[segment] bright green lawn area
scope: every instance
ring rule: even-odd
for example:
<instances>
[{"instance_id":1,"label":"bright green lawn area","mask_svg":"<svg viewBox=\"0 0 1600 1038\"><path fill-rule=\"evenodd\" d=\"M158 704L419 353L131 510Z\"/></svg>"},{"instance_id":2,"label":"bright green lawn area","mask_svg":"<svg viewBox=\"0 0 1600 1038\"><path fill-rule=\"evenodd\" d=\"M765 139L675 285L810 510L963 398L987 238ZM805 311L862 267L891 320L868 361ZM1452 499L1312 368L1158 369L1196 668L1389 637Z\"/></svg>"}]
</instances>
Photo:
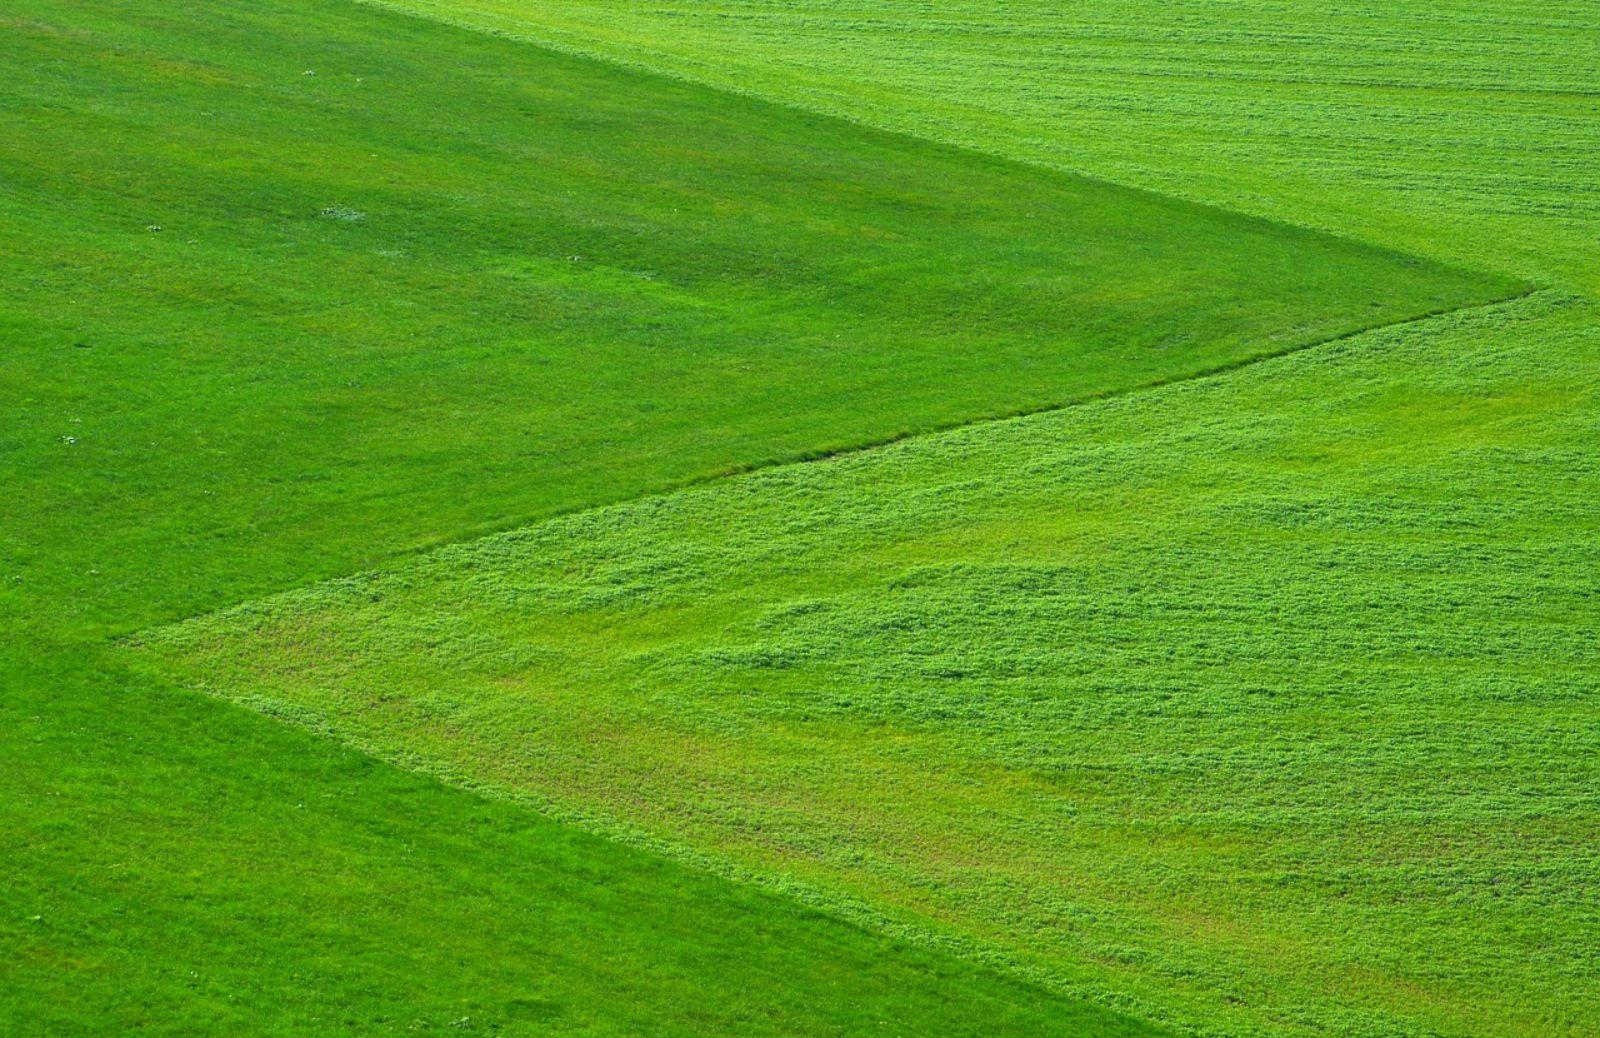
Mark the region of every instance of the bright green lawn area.
<instances>
[{"instance_id":1,"label":"bright green lawn area","mask_svg":"<svg viewBox=\"0 0 1600 1038\"><path fill-rule=\"evenodd\" d=\"M377 1033L502 1025L509 1033L867 1033L1115 1033L1136 1026L931 953L912 949L398 770L128 667L106 638L393 558L398 552L769 461L1169 379L1406 315L1514 292L1516 284L1008 163L1040 158L1516 276L1583 282L1594 196L1585 151L1584 26L1527 6L1464 42L1390 32L1423 7L1391 3L1353 20L1283 4L1260 16L1298 25L1305 82L1217 74L1228 54L1261 50L1228 31L1186 89L1145 90L1142 26L1192 45L1245 8L1195 5L1102 34L1133 70L1104 88L1048 55L1083 53L1039 19L1017 20L1001 62L993 32L977 33L960 63L937 34L908 43L831 18L720 40L689 17L651 38L716 52L744 88L811 105L819 95L771 88L795 66L774 42L855 67L844 93L874 92L870 122L981 146L989 159L324 0L183 5L20 0L0 12L7 72L0 80L0 402L0 760L0 1032ZM1474 887L1490 958L1545 942L1489 993L1467 948L1448 948L1429 983L1447 1002L1408 1011L1351 979L1343 955L1407 976L1428 959L1424 936L1459 932L1448 905L1432 930L1409 908L1400 951L1344 943L1262 967L1224 939L1192 940L1124 892L1136 865L1073 850L1100 893L1018 913L1054 912L1034 954L1017 955L1015 919L987 916L994 875L978 868L969 891L904 892L961 860L927 855L845 876L842 848L890 815L848 808L844 836L790 846L842 793L789 810L769 796L741 809L794 821L773 838L724 839L718 784L669 822L631 816L603 799L620 773L671 747L631 739L591 788L551 786L544 797L589 817L798 875L836 908L881 912L1032 962L1046 978L1173 1019L1261 1025L1260 1002L1217 1008L1278 976L1307 1019L1472 1020L1447 1000L1477 991L1494 1020L1594 1023L1571 935L1593 932L1592 876L1553 849L1547 890L1512 869ZM1557 373L1583 361L1590 310L1539 300L1435 344L1483 358L1484 378L1556 341ZM697 634L731 663L677 654L688 629L660 618L664 691L698 673L781 676L738 655L770 637L743 627ZM1463 60L1462 82L1342 86L1324 70L1344 52L1392 79L1422 51L1438 69ZM780 749L799 688L780 686L749 727ZM1304 978L1326 960L1357 1002L1333 1005ZM1016 768L980 738L954 768ZM615 714L636 684L600 696L596 724L638 728ZM653 17L667 3L541 10ZM1288 894L1281 933L1322 932ZM457 645L440 658L481 681L481 654ZM594 673L636 682L644 663L598 659ZM1118 900L1117 919L1081 925L1076 906ZM857 733L864 723L836 702L816 718ZM871 676L839 646L842 689ZM1412 369L1389 368L1386 393L1403 402ZM1225 888L1217 919L1258 905ZM575 682L552 699L552 719L570 720ZM1541 814L1541 839L1585 804ZM823 637L797 623L795 652ZM495 782L530 790L532 769ZM892 853L872 835L863 863ZM1388 926L1373 909L1358 936Z\"/></svg>"},{"instance_id":2,"label":"bright green lawn area","mask_svg":"<svg viewBox=\"0 0 1600 1038\"><path fill-rule=\"evenodd\" d=\"M930 950L869 933L777 897L549 821L526 809L441 785L264 717L132 674L100 650L38 642L5 648L0 693L0 867L0 1032L11 1038L92 1038L119 1034L295 1036L500 1034L534 1036L887 1035L1154 1036L1162 1032Z\"/></svg>"},{"instance_id":3,"label":"bright green lawn area","mask_svg":"<svg viewBox=\"0 0 1600 1038\"><path fill-rule=\"evenodd\" d=\"M602 0L390 0L391 5L476 24L886 127L1348 235L1468 265L1554 279L1591 293L1600 291L1594 244L1600 233L1600 18L1592 5L1563 0L1348 0L1333 6L1316 0L1167 0L1158 11L1122 0L1010 0L1001 7L984 0L662 0L640 5Z\"/></svg>"},{"instance_id":4,"label":"bright green lawn area","mask_svg":"<svg viewBox=\"0 0 1600 1038\"><path fill-rule=\"evenodd\" d=\"M1600 796L1600 668L1593 649L1600 619L1600 340L1589 303L1550 294L1374 333L1209 379L763 473L566 518L240 607L143 636L144 656L193 684L421 769L544 804L583 820L812 886L819 903L875 905L894 923L960 937L1068 988L1123 993L1137 1010L1228 1034L1590 1035L1600 1031Z\"/></svg>"},{"instance_id":5,"label":"bright green lawn area","mask_svg":"<svg viewBox=\"0 0 1600 1038\"><path fill-rule=\"evenodd\" d=\"M299 0L190 7L27 0L6 12L10 71L0 89L9 130L0 140L4 364L0 392L17 403L0 439L8 488L29 506L5 515L6 570L34 584L97 568L100 589L146 580L182 555L189 603L222 605L242 568L264 586L349 570L348 562L754 465L1161 381L1381 323L1516 292L1516 283L819 117L356 5ZM93 611L108 601L99 589L74 604Z\"/></svg>"},{"instance_id":6,"label":"bright green lawn area","mask_svg":"<svg viewBox=\"0 0 1600 1038\"><path fill-rule=\"evenodd\" d=\"M409 545L666 483L861 431L796 414L785 427L771 399L856 287L814 302L831 267L822 231L805 232L799 200L829 196L824 170L789 168L806 120L356 6L289 4L9 4L0 109L0 344L0 761L0 1033L22 1037L131 1033L289 1035L489 1032L517 1034L1156 1034L1155 1029L666 861L402 771L254 714L131 673L105 646L106 636L351 568ZM1049 179L817 123L842 167L876 161L1008 184ZM915 237L915 195L846 211ZM796 203L765 207L744 177L771 162ZM1184 363L1213 363L1240 348L1249 317ZM773 284L770 335L758 335L749 293ZM873 434L896 432L909 410L883 409ZM763 416L739 425L752 393L768 400Z\"/></svg>"},{"instance_id":7,"label":"bright green lawn area","mask_svg":"<svg viewBox=\"0 0 1600 1038\"><path fill-rule=\"evenodd\" d=\"M1387 0L1330 6L1306 0L1176 0L1157 11L1107 0L1068 4L1027 0L997 6L963 0L935 5L905 0L667 0L642 6L589 0L395 0L398 5L888 128L1189 197L1459 263L1557 283L1592 301L1600 287L1593 252L1600 233L1600 115L1596 105L1600 24L1591 7L1559 0L1507 4L1464 0ZM1597 335L1593 306L1523 312L1523 319L1484 329L1473 350L1583 359ZM1569 942L1556 956L1553 1005L1600 988L1593 961ZM1415 910L1394 920L1393 933L1411 933L1413 965L1473 954L1440 930L1410 930ZM1481 1012L1463 1014L1467 1033L1495 1033L1489 1020L1531 1004L1526 990L1514 984L1480 992ZM1388 370L1391 399L1404 407L1433 365L1417 354L1415 367ZM1550 415L1519 399L1513 373L1481 387L1536 425ZM1550 916L1548 941L1583 934L1596 945L1593 907L1561 923L1559 908ZM1524 479L1536 499L1546 472L1494 472L1496 479ZM1501 926L1499 898L1479 905L1485 927ZM1593 898L1593 873L1560 889ZM1581 1014L1580 1034L1596 1031L1592 1001ZM1443 351L1463 348L1454 337L1436 340ZM1576 629L1600 638L1592 617ZM1594 455L1587 445L1573 448L1579 461ZM1401 612L1395 623L1429 620ZM1448 796L1427 808L1447 811Z\"/></svg>"},{"instance_id":8,"label":"bright green lawn area","mask_svg":"<svg viewBox=\"0 0 1600 1038\"><path fill-rule=\"evenodd\" d=\"M8 65L0 87L1 391L8 412L0 434L0 753L4 756L0 1029L9 1033L398 1031L466 1019L539 1033L863 1033L887 1019L907 1033L1145 1031L1110 1014L905 946L389 769L248 713L180 692L105 655L106 638L394 557L400 551L751 465L1169 379L1405 316L1515 292L1515 283L614 69L359 6L291 0L198 6L24 1L0 13Z\"/></svg>"}]
</instances>

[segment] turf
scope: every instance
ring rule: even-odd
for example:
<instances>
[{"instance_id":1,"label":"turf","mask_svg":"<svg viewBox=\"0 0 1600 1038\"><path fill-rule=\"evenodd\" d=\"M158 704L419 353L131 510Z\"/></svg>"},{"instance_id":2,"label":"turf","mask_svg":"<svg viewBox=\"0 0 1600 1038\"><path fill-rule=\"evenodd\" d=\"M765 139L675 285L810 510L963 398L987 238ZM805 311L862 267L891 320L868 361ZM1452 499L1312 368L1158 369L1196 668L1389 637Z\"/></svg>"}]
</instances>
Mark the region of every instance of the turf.
<instances>
[{"instance_id":1,"label":"turf","mask_svg":"<svg viewBox=\"0 0 1600 1038\"><path fill-rule=\"evenodd\" d=\"M219 586L247 568L271 584L348 571L350 562L748 466L1160 381L1397 319L1510 293L1512 282L930 144L354 5L289 0L192 8L31 0L7 12L14 71L1 90L11 130L2 146L6 361L2 391L19 403L3 434L7 483L30 507L5 518L11 564L29 582L56 581L56 563L100 571L101 585L138 581L183 552L193 603L223 604Z\"/></svg>"},{"instance_id":2,"label":"turf","mask_svg":"<svg viewBox=\"0 0 1600 1038\"><path fill-rule=\"evenodd\" d=\"M1499 279L892 136L359 7L285 2L194 7L37 2L7 7L8 75L0 92L5 355L0 616L4 617L6 904L3 1022L10 1033L368 1032L469 1023L537 1033L859 1033L886 1020L906 1033L1148 1031L1117 1016L843 926L359 760L243 712L208 705L104 657L104 638L494 527L763 462L1174 377L1516 287ZM625 899L584 892L577 876L619 885Z\"/></svg>"},{"instance_id":3,"label":"turf","mask_svg":"<svg viewBox=\"0 0 1600 1038\"><path fill-rule=\"evenodd\" d=\"M836 0L668 0L648 5L616 5L584 0L394 0L396 5L889 128L1188 197L1450 261L1560 284L1591 302L1600 288L1592 247L1600 233L1600 124L1594 107L1600 25L1589 9L1556 0L1506 5L1473 0L1361 2L1330 7L1301 0L1242 5L1219 0L1180 0L1153 13L1099 0L1069 5L1024 0L1004 5ZM1593 341L1594 319L1540 312L1486 332L1480 348L1536 356L1556 344ZM1580 939L1576 951L1556 955L1571 992L1600 990L1600 976L1580 949L1597 941L1592 909L1551 932ZM1481 993L1482 1010L1461 1025L1469 1033L1498 1033L1489 1020L1531 997L1514 986ZM1433 361L1419 355L1416 370L1390 371L1393 400L1406 401ZM1592 1003L1577 1026L1578 1033L1594 1033ZM1566 887L1592 897L1592 875ZM1483 907L1485 926L1499 919L1495 906ZM1421 948L1417 961L1448 952Z\"/></svg>"},{"instance_id":4,"label":"turf","mask_svg":"<svg viewBox=\"0 0 1600 1038\"><path fill-rule=\"evenodd\" d=\"M1590 8L1563 0L1354 0L1331 7L1313 0L1173 0L1157 15L1116 0L1010 0L1001 11L979 0L927 4L916 0L661 0L646 5L580 0L386 0L390 5L480 25L886 127L1339 233L1468 265L1561 281L1593 295L1600 288L1592 247L1600 228L1600 125L1594 116L1600 70L1600 22Z\"/></svg>"},{"instance_id":5,"label":"turf","mask_svg":"<svg viewBox=\"0 0 1600 1038\"><path fill-rule=\"evenodd\" d=\"M5 757L0 836L0 1033L19 1038L121 1034L377 1035L456 1034L627 1036L929 1034L1155 1036L1159 1031L942 955L863 931L779 899L545 820L527 810L447 788L265 718L136 676L102 653L38 643L6 650L0 709Z\"/></svg>"},{"instance_id":6,"label":"turf","mask_svg":"<svg viewBox=\"0 0 1600 1038\"><path fill-rule=\"evenodd\" d=\"M1592 26L1564 6L1373 5L1343 14L1292 2L1251 9L1189 0L1153 22L1082 4L1069 24L1042 6L1008 5L1009 33L887 2L863 14L840 5L522 5L497 27L992 154L975 155L330 1L169 5L23 0L0 13L8 60L0 94L0 343L0 482L0 834L0 1029L8 1033L373 1033L484 1028L513 1033L1148 1033L1140 1024L848 926L419 778L128 667L106 638L521 521L779 460L1175 378L1407 315L1511 293L1528 276L1593 292ZM1427 907L1357 913L1359 935L1206 988L1239 954L1222 940L1148 940L1151 915L1083 958L1079 903L1061 903L1031 961L1042 979L1181 1023L1284 1030L1331 1018L1354 1028L1593 1032L1592 863L1552 837L1553 872L1532 878L1511 855L1471 872L1480 921L1461 930L1455 890L1430 929ZM1428 342L1482 359L1480 397L1532 408L1491 378L1499 352L1526 360L1556 342L1557 371L1582 377L1594 327L1586 303L1550 296ZM979 925L983 896L954 913L933 904L829 902L832 914L888 914L1009 958L1007 921ZM1018 165L1018 158L1082 170L1435 258L1449 267ZM1464 947L1430 960L1440 933L1485 940L1485 958L1526 952L1492 991ZM842 898L831 834L811 848L810 883ZM1590 818L1580 800L1551 807L1541 829ZM1349 1002L1315 989L1311 970L1330 961ZM662 56L680 43L718 61L691 70ZM1382 390L1402 403L1412 371L1393 367ZM1573 447L1527 480L1587 463ZM1282 927L1320 931L1293 897ZM457 0L434 15L476 17ZM1287 994L1250 988L1286 976Z\"/></svg>"},{"instance_id":7,"label":"turf","mask_svg":"<svg viewBox=\"0 0 1600 1038\"><path fill-rule=\"evenodd\" d=\"M1600 471L1591 448L1600 436L1600 341L1588 303L1550 294L1376 333L1220 377L752 476L559 520L150 633L141 646L191 683L424 770L554 806L570 815L813 884L820 902L873 903L899 924L966 938L1065 987L1128 993L1142 1011L1224 1034L1594 1034L1598 1028L1599 750L1593 634L1600 624ZM1545 329L1538 346L1514 345L1528 326Z\"/></svg>"},{"instance_id":8,"label":"turf","mask_svg":"<svg viewBox=\"0 0 1600 1038\"><path fill-rule=\"evenodd\" d=\"M796 265L772 274L774 351L813 349L836 304L802 299L815 289L821 232L799 252L763 251L787 230L744 244L738 236L773 215L734 180L738 165L784 161L804 120L345 4L11 4L3 14L8 76L0 89L0 1033L22 1035L496 1032L513 1034L1155 1033L1155 1029L543 820L135 674L106 652L106 637L274 587L292 586L423 542L759 460L769 452L825 446L824 421L790 440L773 408L748 426L714 426L718 409L738 420L740 394L793 377L792 355L754 376L742 369L766 354L701 317L769 282L763 266ZM1016 181L988 164L927 148L932 169ZM900 164L898 144L840 142L840 159ZM642 392L626 409L596 388L625 366ZM719 119L716 142L734 149L721 164L690 160ZM682 220L664 215L681 194L705 194ZM651 261L631 274L601 262Z\"/></svg>"}]
</instances>

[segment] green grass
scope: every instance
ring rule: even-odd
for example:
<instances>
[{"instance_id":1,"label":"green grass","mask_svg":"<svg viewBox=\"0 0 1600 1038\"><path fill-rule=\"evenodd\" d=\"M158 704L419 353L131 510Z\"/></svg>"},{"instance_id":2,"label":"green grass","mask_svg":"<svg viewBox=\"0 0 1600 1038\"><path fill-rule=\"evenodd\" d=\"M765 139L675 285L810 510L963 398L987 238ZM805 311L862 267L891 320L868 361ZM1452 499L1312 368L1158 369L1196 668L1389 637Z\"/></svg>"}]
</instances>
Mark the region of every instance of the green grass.
<instances>
[{"instance_id":1,"label":"green grass","mask_svg":"<svg viewBox=\"0 0 1600 1038\"><path fill-rule=\"evenodd\" d=\"M1501 280L858 128L358 7L290 2L195 8L34 2L5 12L10 66L0 99L5 344L0 565L7 889L0 1021L10 1033L396 1031L466 1019L535 1033L859 1033L887 1019L906 1033L1149 1033L1141 1024L820 917L402 774L126 671L102 650L106 637L351 569L418 546L746 466L1184 375L1389 319L1513 290Z\"/></svg>"},{"instance_id":2,"label":"green grass","mask_svg":"<svg viewBox=\"0 0 1600 1038\"><path fill-rule=\"evenodd\" d=\"M830 120L355 5L299 2L181 8L33 1L6 14L14 71L1 90L11 131L0 146L7 358L0 391L20 403L3 433L7 483L30 507L6 517L7 570L39 584L97 568L100 588L148 579L183 554L185 609L222 604L244 568L264 587L347 571L352 561L754 465L1160 381L1368 326L1514 292L1516 283ZM92 593L75 604L92 611L108 600Z\"/></svg>"},{"instance_id":3,"label":"green grass","mask_svg":"<svg viewBox=\"0 0 1600 1038\"><path fill-rule=\"evenodd\" d=\"M569 816L813 886L818 903L873 904L899 925L966 939L1063 987L1125 994L1137 1010L1224 1034L1595 1034L1598 1029L1600 718L1593 636L1600 623L1599 339L1588 303L1547 295L1380 332L1223 376L752 476L550 522L167 628L140 639L145 651L192 683L422 770L550 805ZM1529 326L1544 329L1538 346L1514 345Z\"/></svg>"},{"instance_id":4,"label":"green grass","mask_svg":"<svg viewBox=\"0 0 1600 1038\"><path fill-rule=\"evenodd\" d=\"M796 220L836 190L817 167L786 168L800 134L835 135L839 163L924 170L904 199L864 200L846 214L899 231L924 226L910 209L932 176L1039 186L1062 204L1085 196L1039 174L900 142L361 8L303 3L176 5L33 3L6 8L7 74L0 98L0 211L3 251L0 571L0 1031L8 1035L457 1033L575 1034L1158 1033L1151 1027L665 861L389 767L261 717L129 672L106 648L107 636L349 568L419 544L819 446L866 426L785 416L773 400L853 298L820 299L819 277L848 274ZM1248 315L1178 363L1207 363L1252 348ZM1010 407L999 380L983 388L976 354L943 422L980 397ZM769 165L789 197L764 208L740 164ZM929 377L934 329L904 334L912 375ZM873 416L873 435L894 433L911 407ZM772 321L757 324L751 293L771 285ZM933 244L872 255L916 266ZM886 316L850 323L875 345ZM958 227L943 244L987 253ZM727 155L701 162L712 129ZM1122 374L1148 378L1158 370L1137 359ZM1461 279L1418 267L1419 284Z\"/></svg>"},{"instance_id":5,"label":"green grass","mask_svg":"<svg viewBox=\"0 0 1600 1038\"><path fill-rule=\"evenodd\" d=\"M1476 267L1563 281L1590 294L1600 290L1593 250L1600 227L1600 129L1595 116L1600 24L1590 8L1563 0L1355 0L1332 7L1312 0L1172 0L1158 14L1115 0L1011 0L1000 10L979 0L929 4L914 0L665 0L641 5L592 0L384 0L388 5L479 25L889 128L1340 233Z\"/></svg>"},{"instance_id":6,"label":"green grass","mask_svg":"<svg viewBox=\"0 0 1600 1038\"><path fill-rule=\"evenodd\" d=\"M398 551L749 465L1180 375L1510 288L1505 282L799 114L353 6L283 3L194 8L34 2L5 12L10 72L0 94L5 349L0 564L7 893L0 1021L9 1034L155 1032L370 1033L469 1021L533 1033L859 1033L887 1019L906 1033L1148 1033L1118 1017L834 922L411 777L126 671L102 651L105 637L372 563Z\"/></svg>"},{"instance_id":7,"label":"green grass","mask_svg":"<svg viewBox=\"0 0 1600 1038\"><path fill-rule=\"evenodd\" d=\"M1067 5L1029 0L1004 5L841 0L668 0L647 5L608 4L594 0L394 0L400 6L896 130L1187 197L1459 263L1560 284L1591 302L1600 289L1593 249L1600 232L1600 125L1594 100L1600 25L1590 9L1557 0L1502 5L1471 0L1364 2L1331 7L1302 0L1241 4L1220 0L1180 0L1157 13L1099 0ZM1597 323L1586 305L1577 314L1540 313L1486 331L1479 348L1533 357L1592 341ZM1468 1033L1498 1033L1489 1021L1498 1011L1521 1012L1538 1000L1514 986L1480 993L1483 1009L1462 1025ZM1564 925L1551 920L1550 933L1597 943L1592 874L1574 887L1591 900ZM1388 387L1397 407L1409 400L1433 363L1425 354L1415 370L1391 370ZM1573 993L1600 989L1592 959L1556 956ZM1508 385L1489 384L1485 396L1502 391L1535 424L1547 418L1518 398ZM1442 946L1416 948L1414 963L1460 951ZM1499 925L1498 907L1486 905L1484 924ZM1535 487L1547 477L1542 469L1526 478ZM1427 619L1401 612L1395 622Z\"/></svg>"},{"instance_id":8,"label":"green grass","mask_svg":"<svg viewBox=\"0 0 1600 1038\"><path fill-rule=\"evenodd\" d=\"M815 115L332 0L180 5L21 0L0 13L8 61L0 92L0 488L0 1031L10 1034L456 1032L624 1034L1146 1034L1153 1029L1062 994L1218 1032L1551 1033L1597 1031L1592 778L1592 669L1571 646L1593 623L1591 490L1594 335L1593 24L1567 6L1393 3L1333 12L1294 0L1248 7L1192 0L1131 21L1114 5L959 6L731 3L433 5L430 11L815 110ZM1529 278L1574 291L1370 337L1235 377L666 497L532 531L594 530L593 572L555 573L507 617L457 638L526 559L516 537L417 562L445 584L405 591L410 609L475 571L461 598L336 630L307 614L336 674L312 688L303 648L274 637L247 657L234 617L157 637L219 639L190 675L263 684L250 706L521 797L692 862L693 870L401 770L253 711L192 694L107 643L135 631L529 520L922 430L1170 381L1408 316L1513 294ZM1096 603L1120 593L1147 644L1204 647L1190 661L1146 659L1118 636L1077 651L1039 633L1115 630ZM534 755L560 731L600 735L589 774L542 771ZM1207 653L1244 650L1251 682L1307 669L1309 693L1269 702ZM1273 653L1318 633L1248 626L1294 608L1322 621L1311 660ZM1191 443L1212 443L1267 484L1212 483ZM1017 163L1079 170L1265 217L1277 225ZM364 705L338 684L363 669L401 681L388 702ZM706 875L706 867L801 891L828 915ZM1105 694L1066 715L1053 664ZM1239 569L1224 588L1187 585L1184 558ZM1030 985L929 948L939 944L1032 972ZM1360 530L1347 578L1312 564ZM676 812L618 791L684 786ZM273 605L291 613L344 593L322 587ZM1321 821L1315 798L1373 808ZM1078 747L1050 734L1088 729L1114 739ZM1133 686L1142 674L1171 682L1158 701ZM1069 810L1094 823L1052 841ZM436 674L394 650L426 645ZM455 684L491 688L476 711ZM1250 454L1274 430L1282 458ZM647 529L664 539L616 560Z\"/></svg>"},{"instance_id":9,"label":"green grass","mask_svg":"<svg viewBox=\"0 0 1600 1038\"><path fill-rule=\"evenodd\" d=\"M102 651L38 644L6 650L0 710L5 758L0 831L0 1032L18 1038L123 1034L375 1035L458 1034L622 1036L948 1034L1152 1036L1159 1032L943 955L862 931L802 907L545 820L524 809L448 788L257 715L130 674Z\"/></svg>"}]
</instances>

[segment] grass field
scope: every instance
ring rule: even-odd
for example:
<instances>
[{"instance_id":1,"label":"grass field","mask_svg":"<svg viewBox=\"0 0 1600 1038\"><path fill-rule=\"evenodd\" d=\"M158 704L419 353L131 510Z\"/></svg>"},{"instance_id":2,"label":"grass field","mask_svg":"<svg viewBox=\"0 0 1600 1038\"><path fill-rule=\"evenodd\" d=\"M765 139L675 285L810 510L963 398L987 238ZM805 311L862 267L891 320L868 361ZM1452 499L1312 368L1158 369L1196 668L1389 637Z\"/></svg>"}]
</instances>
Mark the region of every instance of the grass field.
<instances>
[{"instance_id":1,"label":"grass field","mask_svg":"<svg viewBox=\"0 0 1600 1038\"><path fill-rule=\"evenodd\" d=\"M309 556L329 576L366 557L753 465L1150 383L1517 289L1504 279L1446 270L1373 249L854 127L354 5L287 3L182 9L48 3L11 28L19 72L4 86L14 127L4 151L8 362L3 386L19 412L5 432L9 482L31 507L7 519L28 582L54 581L53 563L100 570L103 585L136 580L166 551L184 551L192 607L226 601L205 591L245 566L276 582L303 580ZM30 552L30 545L71 537L71 553ZM284 565L274 572L262 540L285 547Z\"/></svg>"},{"instance_id":2,"label":"grass field","mask_svg":"<svg viewBox=\"0 0 1600 1038\"><path fill-rule=\"evenodd\" d=\"M916 0L663 0L646 5L596 0L384 0L389 5L482 26L975 149L1082 172L1471 265L1600 290L1592 246L1600 223L1600 128L1595 117L1600 65L1600 24L1586 7L1563 0L1358 0L1333 7L1308 0L1174 0L1156 17L1116 0L1011 0L998 17L990 4L959 0L934 7Z\"/></svg>"},{"instance_id":3,"label":"grass field","mask_svg":"<svg viewBox=\"0 0 1600 1038\"><path fill-rule=\"evenodd\" d=\"M1133 20L1117 5L841 3L268 0L181 5L22 0L0 13L8 61L0 92L0 402L0 870L0 1029L3 1033L1022 1034L1600 1035L1600 851L1596 851L1596 407L1600 24L1569 4L1175 5ZM731 474L909 437L862 454Z\"/></svg>"},{"instance_id":4,"label":"grass field","mask_svg":"<svg viewBox=\"0 0 1600 1038\"><path fill-rule=\"evenodd\" d=\"M1600 1026L1594 994L1600 720L1593 635L1600 618L1600 467L1585 449L1600 437L1600 345L1587 304L1545 297L1368 336L1240 373L587 513L200 619L148 638L191 681L409 764L720 853L755 871L799 878L936 930L977 934L1057 979L1146 994L1146 1010L1176 1001L1223 1032L1589 1034ZM1564 331L1532 350L1493 346L1495 333L1545 318Z\"/></svg>"}]
</instances>

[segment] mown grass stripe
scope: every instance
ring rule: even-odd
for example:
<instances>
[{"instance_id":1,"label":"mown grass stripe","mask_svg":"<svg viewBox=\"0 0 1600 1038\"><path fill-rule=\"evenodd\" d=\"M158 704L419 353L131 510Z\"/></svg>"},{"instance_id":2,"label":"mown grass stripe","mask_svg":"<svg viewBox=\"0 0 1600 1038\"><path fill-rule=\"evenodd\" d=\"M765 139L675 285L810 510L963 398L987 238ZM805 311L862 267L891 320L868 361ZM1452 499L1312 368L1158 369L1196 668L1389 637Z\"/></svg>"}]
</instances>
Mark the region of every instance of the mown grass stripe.
<instances>
[{"instance_id":1,"label":"mown grass stripe","mask_svg":"<svg viewBox=\"0 0 1600 1038\"><path fill-rule=\"evenodd\" d=\"M751 877L765 876L834 910L958 943L1071 990L1118 999L1142 1014L1229 1034L1581 1032L1595 1021L1583 978L1596 863L1584 835L1595 825L1595 545L1595 339L1589 306L1569 296L1549 293L1397 327L1203 379L570 516L142 635L138 654L197 688L270 708L370 751Z\"/></svg>"}]
</instances>

